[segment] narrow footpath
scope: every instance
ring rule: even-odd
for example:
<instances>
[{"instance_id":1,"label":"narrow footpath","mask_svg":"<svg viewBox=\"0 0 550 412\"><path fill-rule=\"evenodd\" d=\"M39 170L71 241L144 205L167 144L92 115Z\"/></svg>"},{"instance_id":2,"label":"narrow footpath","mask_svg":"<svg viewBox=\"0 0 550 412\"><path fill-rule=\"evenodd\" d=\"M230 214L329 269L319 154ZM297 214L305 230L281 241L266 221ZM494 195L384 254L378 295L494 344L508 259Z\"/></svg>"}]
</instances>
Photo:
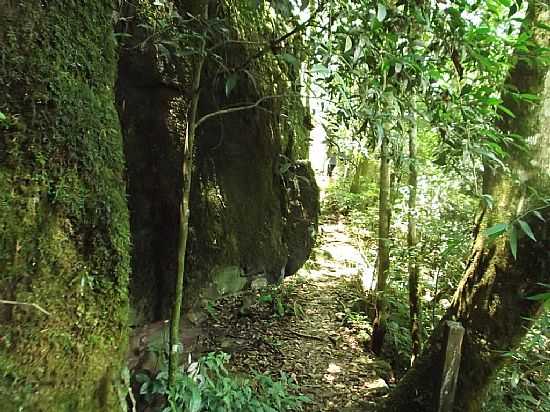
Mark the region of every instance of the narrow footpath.
<instances>
[{"instance_id":1,"label":"narrow footpath","mask_svg":"<svg viewBox=\"0 0 550 412\"><path fill-rule=\"evenodd\" d=\"M296 275L289 277L278 288L257 291L253 297L242 296L227 298L220 301L212 309L214 313L206 323L210 342L207 346L230 353L232 357L230 364L233 369L247 373L251 370L268 373L277 378L281 372L293 378L299 386L302 392L312 398L312 403L306 406L306 411L367 411L372 408L374 398L385 395L392 380L391 367L384 361L375 359L365 348L370 326L364 313L365 304L364 291L372 282L372 271L357 247L347 233L345 223L330 217L321 224L318 244L310 260Z\"/></svg>"}]
</instances>

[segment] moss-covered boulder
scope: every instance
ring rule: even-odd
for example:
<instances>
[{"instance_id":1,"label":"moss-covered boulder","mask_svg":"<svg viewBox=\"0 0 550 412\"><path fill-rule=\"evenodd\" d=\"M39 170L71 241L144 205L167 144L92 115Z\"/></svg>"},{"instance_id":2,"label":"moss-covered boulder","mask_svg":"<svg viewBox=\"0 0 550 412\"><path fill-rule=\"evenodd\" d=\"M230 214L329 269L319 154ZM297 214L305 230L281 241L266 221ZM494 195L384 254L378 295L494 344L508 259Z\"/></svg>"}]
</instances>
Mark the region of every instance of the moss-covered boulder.
<instances>
[{"instance_id":1,"label":"moss-covered boulder","mask_svg":"<svg viewBox=\"0 0 550 412\"><path fill-rule=\"evenodd\" d=\"M199 115L211 114L222 108L244 105L264 99L256 108L214 117L202 124L197 133L191 196L190 226L186 267L186 297L183 305L188 308L202 298L211 298L216 286L216 268L235 267L246 278L261 274L273 282L297 270L309 255L316 229L318 209L318 191L309 163L297 164L296 160L307 153L308 113L302 105L297 87L297 67L271 52L253 59L258 50L244 45L265 43L266 33L281 22L270 17L270 10L257 9L250 1L219 1L210 13L227 27L215 51L224 58L224 66L234 70L238 78L228 91L228 72L221 69L214 59L208 59L201 77ZM134 248L130 287L131 291L134 324L141 324L168 317L175 281L179 210L181 191L181 142L187 120L189 97L192 93L189 76L178 75L155 45L142 43L147 36L139 22L148 19L152 12L138 7L126 11L132 18L121 30L133 34L121 55L117 92L118 106L122 123L128 167L132 241ZM286 51L296 54L290 40L284 46ZM189 61L182 61L179 67L190 67ZM246 70L238 67L250 60Z\"/></svg>"},{"instance_id":2,"label":"moss-covered boulder","mask_svg":"<svg viewBox=\"0 0 550 412\"><path fill-rule=\"evenodd\" d=\"M129 226L124 183L124 157L113 91L116 68L116 56L112 25L112 1L80 2L69 0L43 1L8 1L0 8L0 299L17 303L0 303L0 407L3 411L115 411L121 406L114 390L126 348L127 298L127 282L129 266Z\"/></svg>"}]
</instances>

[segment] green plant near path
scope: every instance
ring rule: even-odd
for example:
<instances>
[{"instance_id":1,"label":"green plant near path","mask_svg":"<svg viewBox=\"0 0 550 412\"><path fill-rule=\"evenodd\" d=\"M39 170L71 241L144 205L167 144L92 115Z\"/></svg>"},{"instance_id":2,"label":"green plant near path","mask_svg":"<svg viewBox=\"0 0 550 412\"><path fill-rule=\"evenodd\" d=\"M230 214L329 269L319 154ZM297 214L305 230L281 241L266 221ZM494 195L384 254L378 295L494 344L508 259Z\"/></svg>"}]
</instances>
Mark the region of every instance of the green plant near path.
<instances>
[{"instance_id":1,"label":"green plant near path","mask_svg":"<svg viewBox=\"0 0 550 412\"><path fill-rule=\"evenodd\" d=\"M490 388L487 401L484 403L483 410L489 412L494 412L506 410L512 410L516 412L539 411L545 411L550 410L550 399L548 395L550 391L550 312L547 311L536 323L517 350L505 353L504 356L509 359L509 363L497 374L495 382Z\"/></svg>"},{"instance_id":2,"label":"green plant near path","mask_svg":"<svg viewBox=\"0 0 550 412\"><path fill-rule=\"evenodd\" d=\"M168 371L164 367L154 378L144 374L136 375L136 380L141 383L140 393L150 405L157 405L163 403L159 410L163 412L187 411L192 412L208 411L217 412L227 411L242 412L267 412L302 411L304 404L310 402L309 398L300 394L296 394L298 387L286 374L282 373L279 380L274 380L269 375L253 372L252 378L237 376L229 373L225 366L231 356L225 353L211 353L188 365L187 371L178 368L174 385L168 385Z\"/></svg>"}]
</instances>

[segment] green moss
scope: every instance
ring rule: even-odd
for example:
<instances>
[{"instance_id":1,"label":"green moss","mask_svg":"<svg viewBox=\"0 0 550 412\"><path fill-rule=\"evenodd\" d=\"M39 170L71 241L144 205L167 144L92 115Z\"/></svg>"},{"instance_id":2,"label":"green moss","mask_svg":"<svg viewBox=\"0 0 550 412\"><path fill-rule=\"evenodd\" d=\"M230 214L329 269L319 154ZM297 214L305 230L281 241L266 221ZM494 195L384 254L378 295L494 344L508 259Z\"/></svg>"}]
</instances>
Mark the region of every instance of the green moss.
<instances>
[{"instance_id":1,"label":"green moss","mask_svg":"<svg viewBox=\"0 0 550 412\"><path fill-rule=\"evenodd\" d=\"M0 402L5 410L61 411L114 410L113 374L121 364L126 334L129 233L123 176L124 164L118 119L114 106L113 88L116 60L111 24L111 4L108 0L86 3L66 0L53 2L11 2L0 10L0 83L5 99L0 102L0 109L9 119L0 126L0 285L2 298L38 304L49 312L49 316L29 306L0 306Z\"/></svg>"}]
</instances>

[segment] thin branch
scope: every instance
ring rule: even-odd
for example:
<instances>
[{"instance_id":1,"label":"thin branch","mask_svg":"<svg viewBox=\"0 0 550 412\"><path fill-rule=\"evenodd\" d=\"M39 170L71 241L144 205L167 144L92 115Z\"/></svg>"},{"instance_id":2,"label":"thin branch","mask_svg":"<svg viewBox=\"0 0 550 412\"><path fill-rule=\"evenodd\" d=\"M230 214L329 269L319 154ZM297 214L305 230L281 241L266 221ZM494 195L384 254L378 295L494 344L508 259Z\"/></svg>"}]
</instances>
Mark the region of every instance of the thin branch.
<instances>
[{"instance_id":1,"label":"thin branch","mask_svg":"<svg viewBox=\"0 0 550 412\"><path fill-rule=\"evenodd\" d=\"M317 17L319 13L324 7L324 3L321 3L308 20L298 25L293 29L280 37L271 41L268 45L263 48L247 60L240 66L235 69L235 73L249 66L254 60L258 59L263 56L270 51L276 46L284 41L293 35L303 30L312 24Z\"/></svg>"},{"instance_id":2,"label":"thin branch","mask_svg":"<svg viewBox=\"0 0 550 412\"><path fill-rule=\"evenodd\" d=\"M45 314L51 317L51 313L42 308L40 305L34 303L30 303L14 301L4 300L0 299L0 303L3 304L13 305L30 306L35 308Z\"/></svg>"},{"instance_id":3,"label":"thin branch","mask_svg":"<svg viewBox=\"0 0 550 412\"><path fill-rule=\"evenodd\" d=\"M264 96L254 103L249 105L235 107L231 108L221 109L215 112L207 114L201 117L196 123L196 128L198 128L202 123L211 118L226 114L255 108L259 106L262 102L268 99L272 99L281 97L283 96L277 95L272 96Z\"/></svg>"}]
</instances>

